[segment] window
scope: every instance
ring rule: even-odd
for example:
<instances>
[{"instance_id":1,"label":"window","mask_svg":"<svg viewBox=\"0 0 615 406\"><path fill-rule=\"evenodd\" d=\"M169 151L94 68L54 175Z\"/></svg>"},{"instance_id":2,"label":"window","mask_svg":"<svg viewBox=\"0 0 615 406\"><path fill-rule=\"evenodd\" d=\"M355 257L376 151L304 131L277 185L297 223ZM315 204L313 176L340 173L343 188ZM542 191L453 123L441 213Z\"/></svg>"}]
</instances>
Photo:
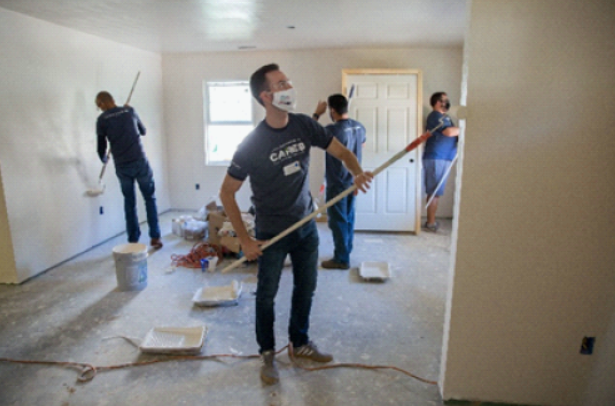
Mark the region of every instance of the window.
<instances>
[{"instance_id":1,"label":"window","mask_svg":"<svg viewBox=\"0 0 615 406\"><path fill-rule=\"evenodd\" d=\"M252 119L252 102L248 82L206 82L206 103L207 117L205 129L206 135L206 165L216 165L225 166L229 164L237 147L247 134L252 131L254 127Z\"/></svg>"}]
</instances>

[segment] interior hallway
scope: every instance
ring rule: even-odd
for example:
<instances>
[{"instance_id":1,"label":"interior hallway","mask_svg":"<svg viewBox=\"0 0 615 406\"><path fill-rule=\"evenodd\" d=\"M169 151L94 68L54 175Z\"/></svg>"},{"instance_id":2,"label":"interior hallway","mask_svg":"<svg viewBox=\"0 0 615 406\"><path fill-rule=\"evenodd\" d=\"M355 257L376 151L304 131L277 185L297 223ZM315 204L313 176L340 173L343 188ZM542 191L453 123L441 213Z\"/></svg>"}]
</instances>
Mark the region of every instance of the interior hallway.
<instances>
[{"instance_id":1,"label":"interior hallway","mask_svg":"<svg viewBox=\"0 0 615 406\"><path fill-rule=\"evenodd\" d=\"M0 358L85 362L100 366L150 360L157 357L140 353L137 348L116 335L142 339L151 328L166 326L196 326L205 324L209 329L202 354L255 354L254 313L255 265L244 266L227 273L205 274L204 279L213 285L224 285L235 279L243 281L243 293L237 306L212 308L193 307L192 298L203 277L199 270L171 267L171 254L187 254L194 243L171 234L171 219L184 213L168 212L159 217L165 246L148 258L148 287L140 292L117 292L112 247L126 242L124 233L19 286L0 285ZM92 381L82 384L75 382L79 372L68 368L0 362L0 405L196 405L442 405L438 386L421 382L396 371L346 368L307 372L292 366L284 352L277 357L280 371L280 384L264 387L259 378L260 361L255 359L215 361L177 361L99 372ZM395 366L434 382L439 378L447 278L449 266L451 221L445 219L438 234L423 232L419 236L398 234L356 233L351 271L319 269L319 279L312 312L310 336L320 348L333 354L335 362ZM285 346L292 277L285 269L276 303L276 335L278 348ZM366 283L358 277L357 265L366 260L389 261L393 277L384 283ZM321 260L331 258L333 240L325 223L319 223ZM226 259L217 269L231 263L232 259ZM146 224L142 229L142 241L147 231Z\"/></svg>"}]
</instances>

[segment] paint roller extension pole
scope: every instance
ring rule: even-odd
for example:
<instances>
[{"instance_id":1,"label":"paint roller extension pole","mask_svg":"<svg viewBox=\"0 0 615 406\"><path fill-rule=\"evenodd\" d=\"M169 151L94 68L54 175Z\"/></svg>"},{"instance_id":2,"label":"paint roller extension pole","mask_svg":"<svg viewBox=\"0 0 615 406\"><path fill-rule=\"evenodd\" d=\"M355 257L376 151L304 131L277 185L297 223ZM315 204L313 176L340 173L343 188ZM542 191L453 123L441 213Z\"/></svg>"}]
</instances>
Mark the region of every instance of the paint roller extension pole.
<instances>
[{"instance_id":1,"label":"paint roller extension pole","mask_svg":"<svg viewBox=\"0 0 615 406\"><path fill-rule=\"evenodd\" d=\"M457 159L458 155L456 154L454 158L442 177L438 184L434 190L434 192L429 199L426 204L425 208L427 209L432 202L436 195L437 190L438 190L444 181L447 177L454 164Z\"/></svg>"},{"instance_id":2,"label":"paint roller extension pole","mask_svg":"<svg viewBox=\"0 0 615 406\"><path fill-rule=\"evenodd\" d=\"M101 172L99 178L99 183L102 182L102 179L106 169L108 163L111 155L111 153L110 148L106 156L106 160L101 170Z\"/></svg>"},{"instance_id":3,"label":"paint roller extension pole","mask_svg":"<svg viewBox=\"0 0 615 406\"><path fill-rule=\"evenodd\" d=\"M135 78L127 99L124 105L124 107L128 105L130 101L135 88L140 75L140 71L139 70ZM101 180L102 178L106 168L106 166L110 158L111 154L110 148L107 154L106 161L101 171L100 178Z\"/></svg>"},{"instance_id":4,"label":"paint roller extension pole","mask_svg":"<svg viewBox=\"0 0 615 406\"><path fill-rule=\"evenodd\" d=\"M124 106L128 105L130 101L135 88L140 75L140 71L139 70L133 82L133 84L130 91ZM101 180L102 178L104 173L108 162L110 158L111 154L110 148L107 154L106 161L101 171L100 178Z\"/></svg>"},{"instance_id":5,"label":"paint roller extension pole","mask_svg":"<svg viewBox=\"0 0 615 406\"><path fill-rule=\"evenodd\" d=\"M329 201L325 205L291 226L274 237L261 246L261 250L264 250L297 229L323 212L329 207L333 205L349 194L354 192L358 187L354 184ZM416 139L402 150L396 154L387 161L372 172L374 176L375 176L387 168L408 153L416 148L428 138L431 136L431 132L427 131ZM245 256L222 269L221 273L225 273L235 268L247 260ZM431 131L433 131L441 126L438 126Z\"/></svg>"},{"instance_id":6,"label":"paint roller extension pole","mask_svg":"<svg viewBox=\"0 0 615 406\"><path fill-rule=\"evenodd\" d=\"M140 71L139 70L136 76L131 89L128 97L124 105L124 106L128 105L131 99L135 87L140 75Z\"/></svg>"}]
</instances>

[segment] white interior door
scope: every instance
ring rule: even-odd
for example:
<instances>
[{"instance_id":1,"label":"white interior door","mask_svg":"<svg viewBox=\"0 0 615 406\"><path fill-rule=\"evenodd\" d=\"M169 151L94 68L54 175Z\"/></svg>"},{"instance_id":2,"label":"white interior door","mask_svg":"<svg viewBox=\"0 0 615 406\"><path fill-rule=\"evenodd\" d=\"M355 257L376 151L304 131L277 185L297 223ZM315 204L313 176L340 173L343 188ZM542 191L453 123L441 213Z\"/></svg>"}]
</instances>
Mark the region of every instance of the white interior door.
<instances>
[{"instance_id":1,"label":"white interior door","mask_svg":"<svg viewBox=\"0 0 615 406\"><path fill-rule=\"evenodd\" d=\"M367 139L363 149L362 167L366 170L374 170L403 149L419 135L420 125L422 121L419 100L421 100L421 76L419 71L365 71L343 70L343 82L345 89L349 89L354 83L355 87L349 110L350 116L360 122L366 127ZM420 178L421 174L419 148L409 153L376 176L367 195L360 193L356 202L356 230L391 231L417 232L420 225Z\"/></svg>"}]
</instances>

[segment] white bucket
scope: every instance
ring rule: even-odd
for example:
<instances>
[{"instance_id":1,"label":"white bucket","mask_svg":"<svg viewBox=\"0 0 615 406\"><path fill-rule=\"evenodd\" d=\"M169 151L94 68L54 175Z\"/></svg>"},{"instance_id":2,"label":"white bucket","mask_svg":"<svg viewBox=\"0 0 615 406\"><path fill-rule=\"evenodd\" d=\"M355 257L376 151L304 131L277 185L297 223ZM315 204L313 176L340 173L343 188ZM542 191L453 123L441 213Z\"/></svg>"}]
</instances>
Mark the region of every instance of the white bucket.
<instances>
[{"instance_id":1,"label":"white bucket","mask_svg":"<svg viewBox=\"0 0 615 406\"><path fill-rule=\"evenodd\" d=\"M148 254L146 245L138 243L128 243L114 247L113 252L116 268L116 274L119 291L131 291L144 289L147 285L147 260Z\"/></svg>"}]
</instances>

